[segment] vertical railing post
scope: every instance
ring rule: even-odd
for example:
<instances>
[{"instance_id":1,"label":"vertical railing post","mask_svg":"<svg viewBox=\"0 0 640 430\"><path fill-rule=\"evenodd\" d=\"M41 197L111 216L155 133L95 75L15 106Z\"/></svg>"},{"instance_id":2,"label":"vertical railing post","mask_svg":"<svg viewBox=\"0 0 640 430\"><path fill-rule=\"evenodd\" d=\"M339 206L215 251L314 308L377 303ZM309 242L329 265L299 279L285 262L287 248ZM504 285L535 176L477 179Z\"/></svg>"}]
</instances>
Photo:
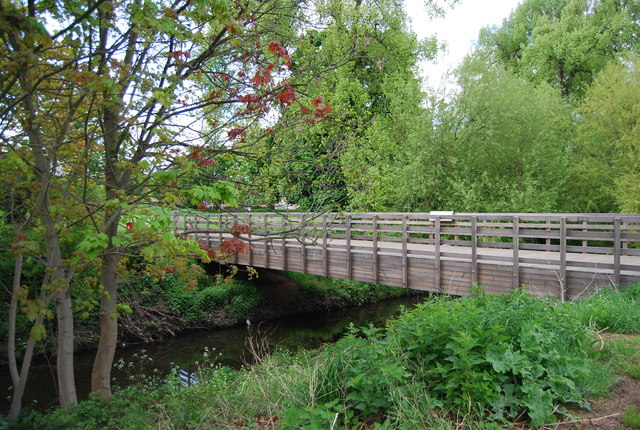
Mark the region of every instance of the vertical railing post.
<instances>
[{"instance_id":1,"label":"vertical railing post","mask_svg":"<svg viewBox=\"0 0 640 430\"><path fill-rule=\"evenodd\" d=\"M471 264L472 286L477 285L478 281L478 274L477 251L477 216L473 215L471 221L471 239L472 243L471 258Z\"/></svg>"},{"instance_id":2,"label":"vertical railing post","mask_svg":"<svg viewBox=\"0 0 640 430\"><path fill-rule=\"evenodd\" d=\"M352 264L351 241L351 216L346 214L346 228L345 232L346 238L346 261L347 279L352 280Z\"/></svg>"},{"instance_id":3,"label":"vertical railing post","mask_svg":"<svg viewBox=\"0 0 640 430\"><path fill-rule=\"evenodd\" d=\"M229 229L228 227L229 232L233 227L233 225L234 225L238 222L238 218L237 215L233 215L231 218L231 219L233 223ZM239 254L240 253L236 252L234 254L234 264L238 264L239 262Z\"/></svg>"},{"instance_id":4,"label":"vertical railing post","mask_svg":"<svg viewBox=\"0 0 640 430\"><path fill-rule=\"evenodd\" d=\"M373 224L372 231L373 239L372 237L373 244L372 242L373 264L373 282L378 284L379 280L379 270L378 266L379 262L378 251L378 215L373 215Z\"/></svg>"},{"instance_id":5,"label":"vertical railing post","mask_svg":"<svg viewBox=\"0 0 640 430\"><path fill-rule=\"evenodd\" d=\"M328 246L327 241L328 231L327 216L326 213L323 217L323 246L322 244L323 250L323 272L325 277L329 277L329 263Z\"/></svg>"},{"instance_id":6,"label":"vertical railing post","mask_svg":"<svg viewBox=\"0 0 640 430\"><path fill-rule=\"evenodd\" d=\"M252 249L251 242L249 242L249 251L248 249L249 257L248 255L249 259L248 265L251 266L253 265L253 253ZM251 231L252 227L252 216L253 215L249 214L247 219L247 223L249 230L250 231ZM249 234L250 237L250 232Z\"/></svg>"},{"instance_id":7,"label":"vertical railing post","mask_svg":"<svg viewBox=\"0 0 640 430\"><path fill-rule=\"evenodd\" d=\"M582 253L588 253L587 246L588 248L588 240L586 239L585 238L582 242L582 246L583 248ZM589 222L585 221L583 223L583 232L588 232L588 223Z\"/></svg>"},{"instance_id":8,"label":"vertical railing post","mask_svg":"<svg viewBox=\"0 0 640 430\"><path fill-rule=\"evenodd\" d=\"M281 233L282 237L281 241L282 253L282 270L285 271L287 270L287 257L286 236L285 232L286 230L286 220L284 216L283 216L282 220L281 229Z\"/></svg>"},{"instance_id":9,"label":"vertical railing post","mask_svg":"<svg viewBox=\"0 0 640 430\"><path fill-rule=\"evenodd\" d=\"M265 260L265 268L270 268L269 255L269 241L265 239L264 241L265 255L264 262ZM268 219L269 215L267 214L268 215L264 215L263 222L263 235L265 238L269 236L268 227Z\"/></svg>"},{"instance_id":10,"label":"vertical railing post","mask_svg":"<svg viewBox=\"0 0 640 430\"><path fill-rule=\"evenodd\" d=\"M206 229L207 239L206 237L207 248L211 248L212 245L211 240L211 231L210 227L211 223L211 214L206 214Z\"/></svg>"},{"instance_id":11,"label":"vertical railing post","mask_svg":"<svg viewBox=\"0 0 640 430\"><path fill-rule=\"evenodd\" d=\"M613 249L614 253L614 282L615 286L621 286L621 219L617 216L614 220L614 245Z\"/></svg>"},{"instance_id":12,"label":"vertical railing post","mask_svg":"<svg viewBox=\"0 0 640 430\"><path fill-rule=\"evenodd\" d=\"M567 298L567 270L566 266L567 248L567 230L566 217L561 217L560 220L560 298L561 302L565 302Z\"/></svg>"},{"instance_id":13,"label":"vertical railing post","mask_svg":"<svg viewBox=\"0 0 640 430\"><path fill-rule=\"evenodd\" d=\"M174 234L177 235L179 234L178 222L179 218L180 215L175 213L174 212L173 216Z\"/></svg>"},{"instance_id":14,"label":"vertical railing post","mask_svg":"<svg viewBox=\"0 0 640 430\"><path fill-rule=\"evenodd\" d=\"M408 287L408 254L407 250L408 244L408 231L407 224L408 218L406 214L402 216L402 270L403 268L402 277L402 284L404 288Z\"/></svg>"},{"instance_id":15,"label":"vertical railing post","mask_svg":"<svg viewBox=\"0 0 640 430\"><path fill-rule=\"evenodd\" d=\"M438 293L442 292L441 291L441 268L440 253L441 231L441 223L440 216L436 214L435 219L435 257L434 261L435 279L435 288Z\"/></svg>"},{"instance_id":16,"label":"vertical railing post","mask_svg":"<svg viewBox=\"0 0 640 430\"><path fill-rule=\"evenodd\" d=\"M302 273L307 273L307 261L306 234L306 226L302 226L301 243L301 247L302 269Z\"/></svg>"},{"instance_id":17,"label":"vertical railing post","mask_svg":"<svg viewBox=\"0 0 640 430\"><path fill-rule=\"evenodd\" d=\"M519 217L514 215L513 220L513 276L513 288L515 289L519 288L520 284L519 263Z\"/></svg>"}]
</instances>

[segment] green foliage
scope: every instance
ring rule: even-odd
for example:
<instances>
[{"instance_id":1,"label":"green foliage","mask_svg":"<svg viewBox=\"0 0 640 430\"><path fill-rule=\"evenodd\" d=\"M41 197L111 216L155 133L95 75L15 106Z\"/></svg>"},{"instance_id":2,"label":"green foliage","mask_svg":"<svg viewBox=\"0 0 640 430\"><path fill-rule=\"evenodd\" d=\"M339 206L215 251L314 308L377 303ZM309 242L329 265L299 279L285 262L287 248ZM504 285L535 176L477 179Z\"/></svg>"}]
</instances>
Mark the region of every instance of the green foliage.
<instances>
[{"instance_id":1,"label":"green foliage","mask_svg":"<svg viewBox=\"0 0 640 430\"><path fill-rule=\"evenodd\" d=\"M53 430L58 429L89 430L99 428L110 428L145 429L149 428L149 411L144 408L146 404L160 397L163 393L162 389L145 390L137 386L132 387L119 391L117 396L109 402L99 397L92 398L68 409L57 409L46 415L35 412L29 413L17 423L8 426L9 429L36 430Z\"/></svg>"},{"instance_id":2,"label":"green foliage","mask_svg":"<svg viewBox=\"0 0 640 430\"><path fill-rule=\"evenodd\" d=\"M353 305L362 305L374 303L387 299L400 297L407 294L407 289L385 285L339 279L293 272L286 272L286 276L288 277L301 287L302 293L314 300L320 302L327 299L337 298L341 298Z\"/></svg>"},{"instance_id":3,"label":"green foliage","mask_svg":"<svg viewBox=\"0 0 640 430\"><path fill-rule=\"evenodd\" d=\"M553 414L561 404L574 403L585 406L585 398L595 392L588 382L593 374L602 373L588 352L591 344L586 329L573 323L562 309L547 301L535 300L520 292L511 296L497 297L481 296L474 299L438 299L402 316L385 331L370 329L352 333L334 345L333 373L337 374L342 387L324 388L327 393L345 392L343 400L359 411L365 417L372 414L386 414L395 408L395 399L406 398L408 386L421 387L424 402L431 408L453 409L468 414L484 415L496 420L512 420L526 412L534 426L555 421Z\"/></svg>"},{"instance_id":4,"label":"green foliage","mask_svg":"<svg viewBox=\"0 0 640 430\"><path fill-rule=\"evenodd\" d=\"M185 289L185 284L176 275L169 275L159 282L158 291L164 298L169 307L188 325L199 325L206 324L211 313L226 311L235 319L239 320L245 317L263 303L264 299L262 292L251 283L234 280L229 282L225 281L216 282L205 276L201 278L197 289Z\"/></svg>"},{"instance_id":5,"label":"green foliage","mask_svg":"<svg viewBox=\"0 0 640 430\"><path fill-rule=\"evenodd\" d=\"M489 60L482 52L466 60L457 72L460 92L450 103L434 102L434 128L425 130L418 140L407 144L403 156L396 166L395 173L388 176L389 199L396 203L388 208L399 210L452 210L460 212L541 212L556 211L561 206L563 186L568 174L569 156L566 143L571 135L571 112L561 98L548 85L535 86L500 68L490 65Z\"/></svg>"},{"instance_id":6,"label":"green foliage","mask_svg":"<svg viewBox=\"0 0 640 430\"><path fill-rule=\"evenodd\" d=\"M512 14L500 27L483 29L480 37L481 45L488 49L495 60L519 76L537 84L545 82L559 89L562 95L575 101L581 99L597 73L609 62L629 51L637 52L640 9L637 2L620 2L616 0L528 0L521 3Z\"/></svg>"},{"instance_id":7,"label":"green foliage","mask_svg":"<svg viewBox=\"0 0 640 430\"><path fill-rule=\"evenodd\" d=\"M316 12L325 26L320 30L310 30L296 40L297 66L291 76L292 82L303 82L309 96L300 99L301 103L313 106L321 101L332 106L331 114L312 128L301 131L298 127L285 128L265 140L264 145L256 149L257 161L244 166L243 170L253 177L251 192L261 204L267 197L273 204L282 198L308 209L326 208L341 209L351 203L359 207L374 206L384 194L381 188L388 167L422 121L426 112L420 105L423 97L416 71L419 60L433 57L438 48L434 38L420 41L407 28L407 19L400 3L385 0L381 2L367 1L352 3L339 0L318 3ZM281 119L281 123L294 120L303 108L293 105ZM432 6L439 2L426 2ZM332 73L322 74L330 68Z\"/></svg>"},{"instance_id":8,"label":"green foliage","mask_svg":"<svg viewBox=\"0 0 640 430\"><path fill-rule=\"evenodd\" d=\"M607 363L616 374L624 374L636 379L640 379L640 351L639 346L640 338L631 339L624 337L619 338L615 337L601 343L598 353L600 360Z\"/></svg>"},{"instance_id":9,"label":"green foliage","mask_svg":"<svg viewBox=\"0 0 640 430\"><path fill-rule=\"evenodd\" d=\"M604 392L611 381L608 369L626 371L620 365L639 356L637 338L607 343L603 349L595 348L588 328L575 320L571 311L572 303L562 304L549 300L535 299L519 291L512 295L499 297L486 296L481 293L472 298L430 300L381 329L372 328L354 329L339 342L314 352L300 351L295 354L277 351L249 369L236 370L220 367L202 370L197 385L185 389L174 378L159 387L130 387L118 393L110 404L95 398L67 411L58 410L47 415L31 414L18 423L20 428L174 428L249 427L257 423L257 417L278 417L283 429L356 428L366 422L383 429L433 428L497 429L527 414L533 427L554 421L557 413L562 414L566 404L586 405L586 397ZM633 425L633 412L628 412L629 425Z\"/></svg>"},{"instance_id":10,"label":"green foliage","mask_svg":"<svg viewBox=\"0 0 640 430\"><path fill-rule=\"evenodd\" d=\"M637 107L640 103L640 56L631 56L620 64L612 62L599 73L591 86L586 92L586 97L578 107L579 119L576 136L573 142L573 155L576 165L569 193L572 197L574 210L586 210L596 212L640 212L640 192L638 170L640 164L638 132L640 113Z\"/></svg>"}]
</instances>

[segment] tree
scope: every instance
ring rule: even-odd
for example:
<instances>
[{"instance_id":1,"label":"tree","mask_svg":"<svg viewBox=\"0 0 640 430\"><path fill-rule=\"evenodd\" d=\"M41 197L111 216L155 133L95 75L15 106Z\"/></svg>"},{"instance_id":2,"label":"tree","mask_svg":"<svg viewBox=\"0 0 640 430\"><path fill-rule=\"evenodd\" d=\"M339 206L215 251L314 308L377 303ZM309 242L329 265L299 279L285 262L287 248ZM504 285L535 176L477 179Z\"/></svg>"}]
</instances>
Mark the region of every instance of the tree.
<instances>
[{"instance_id":1,"label":"tree","mask_svg":"<svg viewBox=\"0 0 640 430\"><path fill-rule=\"evenodd\" d=\"M46 253L42 257L47 270L42 294L56 299L58 322L58 371L62 406L76 402L73 374L73 322L69 283L77 265L100 259L100 342L93 373L92 390L110 398L110 371L117 338L117 280L123 255L138 255L157 260L173 259L189 254L209 258L193 239L180 241L173 235L169 214L152 208L158 206L171 208L190 198L233 203L234 193L231 183L219 179L210 184L181 188L189 176L216 163L215 157L244 147L247 128L274 107L290 105L297 95L285 77L292 60L279 37L290 33L298 10L296 2L241 2L230 4L222 1L130 2L96 2L33 3L4 2L0 3L0 36L3 61L0 109L3 154L33 174L32 186L37 192L30 201L30 216L18 228L14 310L22 298L19 274L21 255L38 251L21 246L21 229L38 228L44 232ZM60 240L71 235L84 236L75 250L64 255ZM36 327L47 310L47 300L31 301L40 305L35 314ZM28 372L18 375L17 366L11 368L19 387ZM12 416L19 411L19 392L15 392Z\"/></svg>"},{"instance_id":2,"label":"tree","mask_svg":"<svg viewBox=\"0 0 640 430\"><path fill-rule=\"evenodd\" d=\"M500 68L489 66L487 60L481 51L465 61L457 73L461 91L450 103L442 106L434 121L434 129L419 143L411 146L404 168L395 180L405 195L404 202L410 209L485 212L519 211L524 212L545 212L558 210L562 203L562 188L567 176L568 152L567 142L571 134L571 110L550 87L543 85L537 87Z\"/></svg>"},{"instance_id":3,"label":"tree","mask_svg":"<svg viewBox=\"0 0 640 430\"><path fill-rule=\"evenodd\" d=\"M324 105L329 104L333 110L328 119L305 133L292 132L287 128L269 138L261 148L260 161L248 167L263 183L258 192L261 196L266 192L272 196L272 202L282 198L307 208L370 208L379 193L387 165L394 159L420 120L424 110L420 107L423 97L417 73L417 64L420 59L434 55L437 49L435 39L419 41L407 28L405 15L400 4L394 1L374 2L353 2L335 0L323 4L317 11L324 26L303 32L294 49L299 56L292 71L291 81L306 97L300 99L315 107L314 115L325 116ZM307 108L294 106L288 113L299 113ZM340 64L330 73L322 73L331 64Z\"/></svg>"},{"instance_id":4,"label":"tree","mask_svg":"<svg viewBox=\"0 0 640 430\"><path fill-rule=\"evenodd\" d=\"M634 213L640 211L640 122L640 59L636 56L631 56L621 63L613 62L606 66L597 76L578 109L579 117L576 136L572 144L573 159L576 165L569 193L575 209L597 212L627 212Z\"/></svg>"},{"instance_id":5,"label":"tree","mask_svg":"<svg viewBox=\"0 0 640 430\"><path fill-rule=\"evenodd\" d=\"M496 28L486 28L481 32L480 45L490 50L497 61L509 70L535 83L546 82L559 89L564 97L579 101L596 75L610 61L629 51L637 51L640 40L640 5L635 1L605 0L527 0L521 4L501 26Z\"/></svg>"}]
</instances>

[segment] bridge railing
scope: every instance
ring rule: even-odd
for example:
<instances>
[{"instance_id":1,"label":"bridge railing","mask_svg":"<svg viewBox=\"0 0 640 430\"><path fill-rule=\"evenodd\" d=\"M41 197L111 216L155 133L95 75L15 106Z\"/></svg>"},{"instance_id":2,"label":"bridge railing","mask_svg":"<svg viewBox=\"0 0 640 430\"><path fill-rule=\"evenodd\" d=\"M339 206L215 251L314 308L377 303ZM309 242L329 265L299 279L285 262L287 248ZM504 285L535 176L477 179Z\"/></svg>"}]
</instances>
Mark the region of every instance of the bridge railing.
<instances>
[{"instance_id":1,"label":"bridge railing","mask_svg":"<svg viewBox=\"0 0 640 430\"><path fill-rule=\"evenodd\" d=\"M390 253L401 256L404 286L408 283L408 260L425 256L433 260L438 284L441 260L459 261L471 266L471 282L478 282L478 264L513 264L513 286L519 286L521 266L547 265L553 260L559 283L566 285L567 265L576 270L593 268L608 271L612 283L619 285L624 271L640 271L634 262L627 264L626 257L640 256L640 214L594 214L460 213L441 215L426 213L245 213L214 213L176 214L174 218L176 231L192 234L211 243L225 240L234 224L248 224L253 234L242 238L256 242L267 240L271 243L278 242L284 254L293 248L305 255L308 247L321 247L326 255L329 248L345 251L348 278L353 271L351 261L353 253L372 252L373 264L376 274L372 280L377 280L377 263L379 254ZM492 249L503 251L491 253ZM596 259L588 256L602 256ZM287 260L285 255L283 269Z\"/></svg>"}]
</instances>

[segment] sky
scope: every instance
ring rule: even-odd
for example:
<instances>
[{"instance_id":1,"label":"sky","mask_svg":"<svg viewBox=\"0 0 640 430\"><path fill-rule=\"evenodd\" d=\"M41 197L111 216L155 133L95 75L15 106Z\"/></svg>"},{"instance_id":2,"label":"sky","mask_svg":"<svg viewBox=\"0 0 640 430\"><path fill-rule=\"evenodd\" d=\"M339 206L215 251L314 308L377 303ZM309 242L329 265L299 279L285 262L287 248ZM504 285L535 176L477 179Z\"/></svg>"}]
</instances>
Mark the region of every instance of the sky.
<instances>
[{"instance_id":1,"label":"sky","mask_svg":"<svg viewBox=\"0 0 640 430\"><path fill-rule=\"evenodd\" d=\"M424 6L424 0L405 0L405 9L408 15L412 29L420 39L436 34L440 42L445 42L447 46L446 51L439 54L435 62L427 62L421 65L422 76L427 86L437 90L443 83L442 77L450 70L454 69L468 53L472 52L481 27L489 25L499 25L522 0L461 0L459 4L447 12L444 18L429 21Z\"/></svg>"}]
</instances>

